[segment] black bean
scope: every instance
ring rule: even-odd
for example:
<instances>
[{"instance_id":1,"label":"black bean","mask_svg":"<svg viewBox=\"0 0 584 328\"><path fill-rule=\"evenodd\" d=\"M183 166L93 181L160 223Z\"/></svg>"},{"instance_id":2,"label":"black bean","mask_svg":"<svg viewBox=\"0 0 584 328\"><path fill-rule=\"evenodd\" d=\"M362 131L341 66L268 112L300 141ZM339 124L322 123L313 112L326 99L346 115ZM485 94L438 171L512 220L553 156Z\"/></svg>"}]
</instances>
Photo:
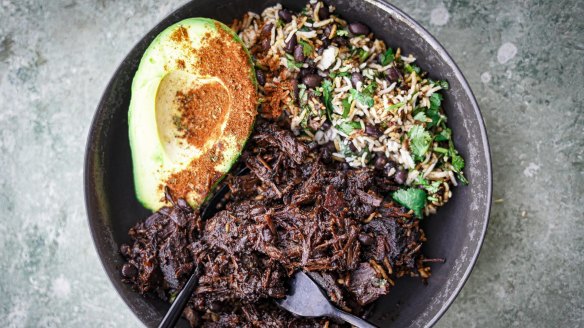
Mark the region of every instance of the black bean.
<instances>
[{"instance_id":1,"label":"black bean","mask_svg":"<svg viewBox=\"0 0 584 328\"><path fill-rule=\"evenodd\" d=\"M331 26L330 24L326 26L323 32L323 35L327 37L328 39L332 31L332 24Z\"/></svg>"},{"instance_id":2,"label":"black bean","mask_svg":"<svg viewBox=\"0 0 584 328\"><path fill-rule=\"evenodd\" d=\"M271 31L274 25L272 24L274 23L269 23L264 25L260 33L260 37L265 38L271 38Z\"/></svg>"},{"instance_id":3,"label":"black bean","mask_svg":"<svg viewBox=\"0 0 584 328\"><path fill-rule=\"evenodd\" d=\"M286 9L281 9L278 14L279 18L283 20L284 22L288 23L292 21L292 14Z\"/></svg>"},{"instance_id":4,"label":"black bean","mask_svg":"<svg viewBox=\"0 0 584 328\"><path fill-rule=\"evenodd\" d=\"M223 308L222 304L221 303L217 301L214 301L209 304L209 310L210 310L217 313L218 312L220 312Z\"/></svg>"},{"instance_id":5,"label":"black bean","mask_svg":"<svg viewBox=\"0 0 584 328\"><path fill-rule=\"evenodd\" d=\"M309 150L313 151L314 150L318 147L318 144L317 143L313 141L313 142L308 143L308 146Z\"/></svg>"},{"instance_id":6,"label":"black bean","mask_svg":"<svg viewBox=\"0 0 584 328\"><path fill-rule=\"evenodd\" d=\"M354 142L349 142L348 145L350 150L354 153L356 153L358 151L357 147L352 143Z\"/></svg>"},{"instance_id":7,"label":"black bean","mask_svg":"<svg viewBox=\"0 0 584 328\"><path fill-rule=\"evenodd\" d=\"M298 100L299 94L298 81L294 79L290 81L291 82L293 90L294 98Z\"/></svg>"},{"instance_id":8,"label":"black bean","mask_svg":"<svg viewBox=\"0 0 584 328\"><path fill-rule=\"evenodd\" d=\"M321 48L322 49L321 51L328 47L330 45L331 41L328 37L329 36L324 34L324 33L319 36L319 39L322 41L323 45Z\"/></svg>"},{"instance_id":9,"label":"black bean","mask_svg":"<svg viewBox=\"0 0 584 328\"><path fill-rule=\"evenodd\" d=\"M259 85L264 86L266 82L265 76L264 72L260 69L256 69L256 78Z\"/></svg>"},{"instance_id":10,"label":"black bean","mask_svg":"<svg viewBox=\"0 0 584 328\"><path fill-rule=\"evenodd\" d=\"M387 77L387 78L390 82L394 82L400 80L398 79L403 79L403 77L402 75L397 68L393 67L391 67L386 71Z\"/></svg>"},{"instance_id":11,"label":"black bean","mask_svg":"<svg viewBox=\"0 0 584 328\"><path fill-rule=\"evenodd\" d=\"M370 135L374 137L380 137L382 134L382 132L375 126L371 124L367 123L365 126L365 130L366 134Z\"/></svg>"},{"instance_id":12,"label":"black bean","mask_svg":"<svg viewBox=\"0 0 584 328\"><path fill-rule=\"evenodd\" d=\"M316 74L317 72L316 68L314 67L308 67L304 68L304 67L300 69L300 71L299 76L301 80L304 76L306 76L312 74Z\"/></svg>"},{"instance_id":13,"label":"black bean","mask_svg":"<svg viewBox=\"0 0 584 328\"><path fill-rule=\"evenodd\" d=\"M177 202L177 204L180 208L184 210L188 213L190 213L192 212L192 208L191 207L185 199L181 198L179 198Z\"/></svg>"},{"instance_id":14,"label":"black bean","mask_svg":"<svg viewBox=\"0 0 584 328\"><path fill-rule=\"evenodd\" d=\"M128 245L124 244L120 247L120 251L123 255L127 256L130 255L130 249Z\"/></svg>"},{"instance_id":15,"label":"black bean","mask_svg":"<svg viewBox=\"0 0 584 328\"><path fill-rule=\"evenodd\" d=\"M396 183L400 184L404 184L406 181L407 177L407 173L405 170L399 169L398 169L394 176L394 179Z\"/></svg>"},{"instance_id":16,"label":"black bean","mask_svg":"<svg viewBox=\"0 0 584 328\"><path fill-rule=\"evenodd\" d=\"M322 76L321 78L318 74L311 74L304 76L302 79L303 85L304 83L307 87L314 88L320 85L322 80Z\"/></svg>"},{"instance_id":17,"label":"black bean","mask_svg":"<svg viewBox=\"0 0 584 328\"><path fill-rule=\"evenodd\" d=\"M295 33L290 39L288 42L287 41L284 48L285 52L292 54L297 44L297 39Z\"/></svg>"},{"instance_id":18,"label":"black bean","mask_svg":"<svg viewBox=\"0 0 584 328\"><path fill-rule=\"evenodd\" d=\"M371 236L368 234L361 233L363 234L359 234L358 238L361 243L367 246L371 245L374 243L375 239Z\"/></svg>"},{"instance_id":19,"label":"black bean","mask_svg":"<svg viewBox=\"0 0 584 328\"><path fill-rule=\"evenodd\" d=\"M326 121L322 124L321 129L324 131L329 130L331 127L332 125L328 120ZM334 144L333 145L334 147Z\"/></svg>"},{"instance_id":20,"label":"black bean","mask_svg":"<svg viewBox=\"0 0 584 328\"><path fill-rule=\"evenodd\" d=\"M330 147L324 147L322 148L321 149L321 160L324 161L322 162L327 164L331 163L332 159L332 151L328 148Z\"/></svg>"},{"instance_id":21,"label":"black bean","mask_svg":"<svg viewBox=\"0 0 584 328\"><path fill-rule=\"evenodd\" d=\"M384 170L385 167L388 162L388 160L384 153L382 152L377 152L375 155L374 165L375 169L380 170Z\"/></svg>"},{"instance_id":22,"label":"black bean","mask_svg":"<svg viewBox=\"0 0 584 328\"><path fill-rule=\"evenodd\" d=\"M138 273L138 269L132 264L128 263L125 263L122 267L121 272L124 277L129 278L135 277Z\"/></svg>"},{"instance_id":23,"label":"black bean","mask_svg":"<svg viewBox=\"0 0 584 328\"><path fill-rule=\"evenodd\" d=\"M358 72L353 72L351 76L351 81L353 85L354 88L357 88L357 83L359 82L363 83L363 75Z\"/></svg>"},{"instance_id":24,"label":"black bean","mask_svg":"<svg viewBox=\"0 0 584 328\"><path fill-rule=\"evenodd\" d=\"M293 56L295 61L300 63L304 62L305 59L303 46L301 45L296 45L296 48L295 46L294 51Z\"/></svg>"},{"instance_id":25,"label":"black bean","mask_svg":"<svg viewBox=\"0 0 584 328\"><path fill-rule=\"evenodd\" d=\"M319 10L318 12L318 16L320 20L324 20L329 18L330 17L330 13L329 9L327 5L323 5Z\"/></svg>"},{"instance_id":26,"label":"black bean","mask_svg":"<svg viewBox=\"0 0 584 328\"><path fill-rule=\"evenodd\" d=\"M356 22L349 24L349 28L348 26L350 32L356 35L365 35L370 33L370 30L368 26L362 23L358 22Z\"/></svg>"},{"instance_id":27,"label":"black bean","mask_svg":"<svg viewBox=\"0 0 584 328\"><path fill-rule=\"evenodd\" d=\"M350 165L348 163L344 162L341 165L341 169L345 171L347 171L351 169Z\"/></svg>"},{"instance_id":28,"label":"black bean","mask_svg":"<svg viewBox=\"0 0 584 328\"><path fill-rule=\"evenodd\" d=\"M334 142L330 141L324 146L327 148L331 151L334 152L336 152L336 148Z\"/></svg>"},{"instance_id":29,"label":"black bean","mask_svg":"<svg viewBox=\"0 0 584 328\"><path fill-rule=\"evenodd\" d=\"M260 44L262 50L265 51L269 50L271 46L271 42L270 38L266 38L262 40Z\"/></svg>"},{"instance_id":30,"label":"black bean","mask_svg":"<svg viewBox=\"0 0 584 328\"><path fill-rule=\"evenodd\" d=\"M337 43L340 46L347 46L349 43L348 39L345 37L341 36L337 36L333 38L333 42Z\"/></svg>"}]
</instances>

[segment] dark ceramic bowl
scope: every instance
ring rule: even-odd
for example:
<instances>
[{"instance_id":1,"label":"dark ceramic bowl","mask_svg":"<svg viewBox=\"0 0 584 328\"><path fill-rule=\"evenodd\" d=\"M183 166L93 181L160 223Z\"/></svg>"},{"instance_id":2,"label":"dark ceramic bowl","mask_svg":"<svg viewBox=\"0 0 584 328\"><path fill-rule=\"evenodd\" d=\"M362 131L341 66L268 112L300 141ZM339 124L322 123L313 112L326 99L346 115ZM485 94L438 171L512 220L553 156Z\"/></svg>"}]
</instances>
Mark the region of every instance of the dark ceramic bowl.
<instances>
[{"instance_id":1,"label":"dark ceramic bowl","mask_svg":"<svg viewBox=\"0 0 584 328\"><path fill-rule=\"evenodd\" d=\"M449 307L469 276L477 258L486 231L490 208L492 184L490 155L486 132L477 103L463 75L442 46L421 26L397 8L377 0L358 1L340 0L331 2L336 5L338 12L350 21L366 22L378 37L385 40L390 47L401 47L404 53L416 55L418 64L435 79L447 79L451 89L446 92L444 104L457 148L466 160L466 173L471 185L454 188L452 200L435 215L422 222L428 238L424 251L427 256L446 258L446 263L432 265L432 276L426 286L419 279L401 278L388 296L377 301L369 319L381 327L428 327L433 325ZM170 306L154 298L141 296L121 281L119 270L124 261L118 251L120 245L129 241L126 231L139 220L150 214L138 202L134 193L127 118L131 83L143 52L156 35L169 25L189 17L209 17L228 23L249 11L259 12L278 1L262 0L198 0L184 5L152 29L131 51L114 74L100 102L92 124L87 145L85 167L85 189L86 205L93 239L102 263L109 278L122 298L143 323L150 327L155 326ZM300 10L304 1L282 0L283 6L296 10Z\"/></svg>"}]
</instances>

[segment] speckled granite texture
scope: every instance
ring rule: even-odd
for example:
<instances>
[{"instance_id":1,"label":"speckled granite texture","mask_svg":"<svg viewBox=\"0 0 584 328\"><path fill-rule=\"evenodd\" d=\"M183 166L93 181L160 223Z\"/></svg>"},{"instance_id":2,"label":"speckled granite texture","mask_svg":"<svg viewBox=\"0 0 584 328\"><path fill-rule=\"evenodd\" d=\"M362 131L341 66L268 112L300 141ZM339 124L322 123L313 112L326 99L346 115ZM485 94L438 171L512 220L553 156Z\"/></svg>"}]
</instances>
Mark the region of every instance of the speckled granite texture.
<instances>
[{"instance_id":1,"label":"speckled granite texture","mask_svg":"<svg viewBox=\"0 0 584 328\"><path fill-rule=\"evenodd\" d=\"M438 327L584 327L584 115L584 1L494 1L488 0L434 1L398 1L393 2L430 30L446 48L465 74L478 99L487 125L492 149L494 177L494 201L489 229L479 261L469 281ZM0 320L3 327L137 327L142 326L117 295L102 270L90 238L83 202L82 175L84 144L93 112L109 78L128 51L155 24L184 1L156 1L66 0L60 1L0 0Z\"/></svg>"}]
</instances>

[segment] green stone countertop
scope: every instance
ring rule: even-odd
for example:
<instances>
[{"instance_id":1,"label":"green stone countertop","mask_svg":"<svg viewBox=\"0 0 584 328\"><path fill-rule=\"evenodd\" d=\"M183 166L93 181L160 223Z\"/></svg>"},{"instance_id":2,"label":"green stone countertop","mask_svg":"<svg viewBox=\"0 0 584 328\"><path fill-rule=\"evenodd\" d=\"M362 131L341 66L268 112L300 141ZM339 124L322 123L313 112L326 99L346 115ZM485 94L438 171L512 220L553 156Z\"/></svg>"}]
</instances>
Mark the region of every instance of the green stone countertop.
<instances>
[{"instance_id":1,"label":"green stone countertop","mask_svg":"<svg viewBox=\"0 0 584 328\"><path fill-rule=\"evenodd\" d=\"M444 45L466 76L477 98L486 122L492 149L494 178L494 199L490 225L478 263L463 291L437 326L442 327L584 327L584 85L584 1L503 0L415 1L398 0L393 3L421 22ZM102 269L90 237L84 206L82 173L84 148L90 122L100 96L114 70L134 44L157 22L181 5L184 1L40 0L0 0L0 319L5 327L141 327L140 323L117 295Z\"/></svg>"}]
</instances>

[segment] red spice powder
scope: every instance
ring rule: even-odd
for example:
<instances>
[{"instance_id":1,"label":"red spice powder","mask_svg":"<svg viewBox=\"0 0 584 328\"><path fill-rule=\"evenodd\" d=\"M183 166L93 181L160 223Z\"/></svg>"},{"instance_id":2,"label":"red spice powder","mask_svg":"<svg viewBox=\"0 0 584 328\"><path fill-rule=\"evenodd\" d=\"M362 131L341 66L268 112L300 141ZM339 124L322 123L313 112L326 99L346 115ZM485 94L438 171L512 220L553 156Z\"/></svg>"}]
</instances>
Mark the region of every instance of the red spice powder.
<instances>
[{"instance_id":1,"label":"red spice powder","mask_svg":"<svg viewBox=\"0 0 584 328\"><path fill-rule=\"evenodd\" d=\"M189 49L199 59L195 70L203 75L214 76L222 80L231 95L225 94L222 86L218 84L211 84L189 92L185 94L177 93L177 100L181 105L182 114L181 123L186 129L184 136L189 143L198 146L203 146L209 137L232 136L241 147L250 134L250 129L257 113L258 94L251 75L252 64L242 45L235 40L231 34L224 30L221 25L216 24L217 33L207 33L203 39L203 45L197 49ZM185 170L172 174L165 183L176 198L186 198L194 205L200 205L213 185L223 176L223 172L216 172L215 167L223 158L222 150L225 145L219 143L210 146L201 157L193 160ZM188 41L188 34L184 32L175 32L177 42ZM225 120L229 120L223 132L213 128L214 124ZM196 192L197 198L189 199L185 196L192 191ZM190 42L183 42L183 46L190 47Z\"/></svg>"}]
</instances>

